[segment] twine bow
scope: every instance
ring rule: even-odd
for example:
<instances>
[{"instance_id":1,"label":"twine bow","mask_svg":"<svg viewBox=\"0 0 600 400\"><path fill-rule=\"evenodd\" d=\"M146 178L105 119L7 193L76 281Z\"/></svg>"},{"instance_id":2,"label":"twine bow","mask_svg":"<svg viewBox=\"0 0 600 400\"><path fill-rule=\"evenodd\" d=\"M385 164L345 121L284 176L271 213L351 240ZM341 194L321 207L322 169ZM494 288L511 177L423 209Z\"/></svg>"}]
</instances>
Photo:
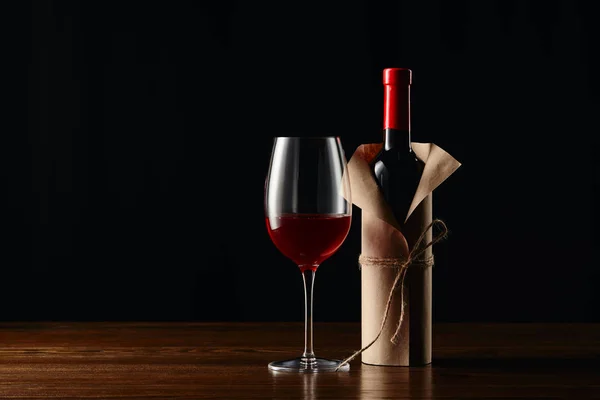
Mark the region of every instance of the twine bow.
<instances>
[{"instance_id":1,"label":"twine bow","mask_svg":"<svg viewBox=\"0 0 600 400\"><path fill-rule=\"evenodd\" d=\"M379 332L371 342L342 361L336 369L336 371L373 345L380 337L387 321L390 308L396 288L400 287L400 298L401 304L399 320L395 331L390 340L394 344L397 342L404 316L405 311L404 292L404 281L408 267L420 266L425 268L433 266L433 257L426 259L420 258L428 248L446 237L448 230L443 220L435 219L426 227L417 240L406 258L382 258L365 256L361 254L359 257L359 263L361 267L366 265L393 268L398 270L389 293ZM441 232L433 238L430 242L422 246L422 243L430 229L433 229L434 225L440 225Z\"/></svg>"}]
</instances>

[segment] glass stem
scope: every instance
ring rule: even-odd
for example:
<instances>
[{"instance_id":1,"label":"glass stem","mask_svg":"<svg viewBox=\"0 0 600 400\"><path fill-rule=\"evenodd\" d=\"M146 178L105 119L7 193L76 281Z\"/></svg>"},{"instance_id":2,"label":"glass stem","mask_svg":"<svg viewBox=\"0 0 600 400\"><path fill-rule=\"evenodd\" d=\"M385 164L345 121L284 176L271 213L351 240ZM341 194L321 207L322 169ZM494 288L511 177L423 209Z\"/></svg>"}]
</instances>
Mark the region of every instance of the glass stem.
<instances>
[{"instance_id":1,"label":"glass stem","mask_svg":"<svg viewBox=\"0 0 600 400\"><path fill-rule=\"evenodd\" d=\"M302 356L302 362L309 364L317 363L316 361L313 349L313 319L312 315L313 309L313 290L315 274L314 270L310 268L304 268L302 270L304 286L305 300L305 345L304 352Z\"/></svg>"}]
</instances>

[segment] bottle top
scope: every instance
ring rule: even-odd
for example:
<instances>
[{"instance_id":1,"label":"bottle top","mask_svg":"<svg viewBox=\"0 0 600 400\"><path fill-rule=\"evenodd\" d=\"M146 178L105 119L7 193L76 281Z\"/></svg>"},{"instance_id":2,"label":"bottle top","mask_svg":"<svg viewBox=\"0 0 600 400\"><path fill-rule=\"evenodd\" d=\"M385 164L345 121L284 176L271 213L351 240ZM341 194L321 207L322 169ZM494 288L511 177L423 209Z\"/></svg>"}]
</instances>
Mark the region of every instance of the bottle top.
<instances>
[{"instance_id":1,"label":"bottle top","mask_svg":"<svg viewBox=\"0 0 600 400\"><path fill-rule=\"evenodd\" d=\"M412 81L412 71L407 68L387 68L383 70L383 85L411 85Z\"/></svg>"}]
</instances>

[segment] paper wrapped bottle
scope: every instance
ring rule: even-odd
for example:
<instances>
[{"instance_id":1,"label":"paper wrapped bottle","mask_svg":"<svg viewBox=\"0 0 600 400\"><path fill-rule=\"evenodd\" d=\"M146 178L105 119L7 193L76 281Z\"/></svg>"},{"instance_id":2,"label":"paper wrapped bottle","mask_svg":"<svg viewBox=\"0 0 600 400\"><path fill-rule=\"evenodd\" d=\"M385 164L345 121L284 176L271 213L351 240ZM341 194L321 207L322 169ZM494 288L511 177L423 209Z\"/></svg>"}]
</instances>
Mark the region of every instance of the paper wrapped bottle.
<instances>
[{"instance_id":1,"label":"paper wrapped bottle","mask_svg":"<svg viewBox=\"0 0 600 400\"><path fill-rule=\"evenodd\" d=\"M361 359L364 364L398 366L417 366L432 363L432 269L430 264L420 265L409 265L400 288L393 288L398 274L398 269L361 264L361 338L363 349ZM372 175L371 162L383 146L379 143L365 144L358 147L348 163L353 204L361 209L361 250L360 259L405 259L414 250L415 242L421 237L423 243L431 243L433 230L428 228L432 223L432 192L457 169L461 164L448 153L434 144L412 142L413 151L425 163L423 172L402 228L398 223ZM432 247L430 246L420 253L416 264L423 260L432 260ZM382 320L387 310L386 323L382 326Z\"/></svg>"}]
</instances>

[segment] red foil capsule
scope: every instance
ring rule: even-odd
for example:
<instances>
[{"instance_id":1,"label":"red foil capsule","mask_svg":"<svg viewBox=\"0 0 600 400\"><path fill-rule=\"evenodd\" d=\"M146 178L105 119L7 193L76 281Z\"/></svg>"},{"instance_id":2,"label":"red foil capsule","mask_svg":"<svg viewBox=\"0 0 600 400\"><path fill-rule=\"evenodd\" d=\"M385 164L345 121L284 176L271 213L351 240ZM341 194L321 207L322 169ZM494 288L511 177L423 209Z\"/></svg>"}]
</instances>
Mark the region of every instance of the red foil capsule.
<instances>
[{"instance_id":1,"label":"red foil capsule","mask_svg":"<svg viewBox=\"0 0 600 400\"><path fill-rule=\"evenodd\" d=\"M384 124L383 129L393 129L403 131L410 131L410 86L412 82L412 71L407 68L386 68L383 72L384 98Z\"/></svg>"}]
</instances>

